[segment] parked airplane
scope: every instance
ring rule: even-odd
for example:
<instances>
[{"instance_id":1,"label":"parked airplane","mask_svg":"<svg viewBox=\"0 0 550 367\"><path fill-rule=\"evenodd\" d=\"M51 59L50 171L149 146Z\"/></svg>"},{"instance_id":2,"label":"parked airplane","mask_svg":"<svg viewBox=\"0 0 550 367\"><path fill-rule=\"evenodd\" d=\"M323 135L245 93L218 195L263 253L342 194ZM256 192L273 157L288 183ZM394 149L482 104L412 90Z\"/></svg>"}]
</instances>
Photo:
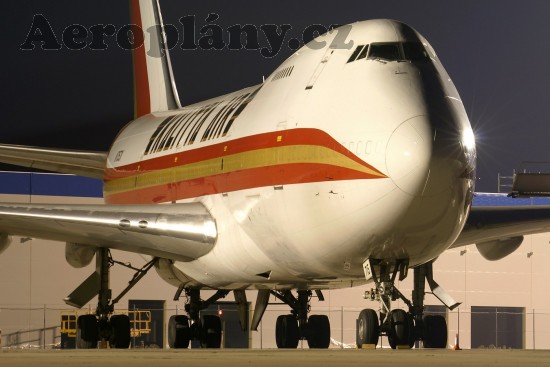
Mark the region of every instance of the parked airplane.
<instances>
[{"instance_id":1,"label":"parked airplane","mask_svg":"<svg viewBox=\"0 0 550 367\"><path fill-rule=\"evenodd\" d=\"M373 282L375 287L368 295L380 303L380 312L365 308L358 317L357 344L376 344L380 335L387 335L393 348L422 340L427 347L446 347L447 328L443 317L423 317L425 280L438 298L451 309L458 305L432 278L432 262L446 249L475 242L486 258L499 259L518 248L524 234L546 232L550 217L549 208L471 208L475 178L475 139L458 92L427 40L407 25L393 20L371 20L352 24L347 40L339 41L332 31L314 42L326 41L324 48L302 47L286 60L262 84L185 107L180 106L169 57L150 57L144 50L165 46L164 36L155 25L163 23L158 0L132 0L133 22L152 33L134 53L136 118L119 133L109 152L101 153L0 145L0 162L104 179L105 205L0 205L0 250L8 247L11 234L66 242L66 259L74 267L84 267L96 258L97 270L65 300L80 308L98 294L96 315L79 316L77 346L91 349L100 340L109 340L113 347L127 348L130 341L129 318L113 314L114 304L109 287L110 248L143 254L151 261L132 279L129 289L153 266L164 280L177 287L176 300L185 291L187 315L171 317L168 330L170 347L187 347L191 339L199 339L204 347L220 347L221 323L217 316L200 316L200 311L232 291L241 310L241 326L246 326L246 288L259 291L250 328L256 330L272 295L288 305L292 313L277 318L276 341L280 348L296 348L300 339L306 339L311 348L328 348L330 339L330 321L325 315L309 315L309 302L314 292L322 301L322 290L347 287ZM410 300L395 287L395 280L406 278L409 269L414 269L414 290ZM409 306L409 310L391 309L391 301L400 298ZM200 298L202 288L217 291L207 301ZM351 40L354 46L350 50L338 43Z\"/></svg>"}]
</instances>

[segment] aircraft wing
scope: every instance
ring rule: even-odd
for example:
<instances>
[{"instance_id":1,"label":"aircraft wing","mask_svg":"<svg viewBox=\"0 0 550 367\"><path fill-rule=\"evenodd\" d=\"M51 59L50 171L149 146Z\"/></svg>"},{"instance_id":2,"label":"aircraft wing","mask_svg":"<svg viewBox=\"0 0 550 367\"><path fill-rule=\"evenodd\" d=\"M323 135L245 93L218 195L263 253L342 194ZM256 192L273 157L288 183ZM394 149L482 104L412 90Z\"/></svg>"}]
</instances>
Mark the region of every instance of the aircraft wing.
<instances>
[{"instance_id":1,"label":"aircraft wing","mask_svg":"<svg viewBox=\"0 0 550 367\"><path fill-rule=\"evenodd\" d=\"M36 147L0 144L0 162L20 166L62 173L67 173L87 177L102 179L106 165L107 153L103 152L94 152L60 149L51 149Z\"/></svg>"},{"instance_id":2,"label":"aircraft wing","mask_svg":"<svg viewBox=\"0 0 550 367\"><path fill-rule=\"evenodd\" d=\"M182 261L189 261L204 255L212 249L217 239L216 223L206 208L201 203L190 203L186 204L154 205L43 205L21 204L0 204L0 238L6 238L6 235L14 235L68 242L81 245L104 247Z\"/></svg>"},{"instance_id":3,"label":"aircraft wing","mask_svg":"<svg viewBox=\"0 0 550 367\"><path fill-rule=\"evenodd\" d=\"M502 258L511 253L521 245L524 235L550 232L550 206L546 205L535 206L531 205L529 206L508 206L472 207L471 211L464 228L462 232L451 248L455 248L463 245L476 244L479 251L487 260L497 260Z\"/></svg>"}]
</instances>

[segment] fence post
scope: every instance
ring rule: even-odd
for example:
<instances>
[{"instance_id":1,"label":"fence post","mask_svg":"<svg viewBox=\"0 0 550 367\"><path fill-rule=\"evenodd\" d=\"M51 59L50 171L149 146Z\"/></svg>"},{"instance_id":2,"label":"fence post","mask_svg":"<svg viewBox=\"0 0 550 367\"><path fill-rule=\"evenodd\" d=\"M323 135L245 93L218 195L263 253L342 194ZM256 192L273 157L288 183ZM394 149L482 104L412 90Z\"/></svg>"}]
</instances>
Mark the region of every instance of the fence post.
<instances>
[{"instance_id":1,"label":"fence post","mask_svg":"<svg viewBox=\"0 0 550 367\"><path fill-rule=\"evenodd\" d=\"M341 349L344 349L344 330L343 332L344 326L344 308L345 307L341 306Z\"/></svg>"},{"instance_id":2,"label":"fence post","mask_svg":"<svg viewBox=\"0 0 550 367\"><path fill-rule=\"evenodd\" d=\"M495 347L498 348L498 316L499 312L497 307L495 313Z\"/></svg>"},{"instance_id":3,"label":"fence post","mask_svg":"<svg viewBox=\"0 0 550 367\"><path fill-rule=\"evenodd\" d=\"M535 310L533 307L532 324L533 324L532 326L533 332L532 330L533 336L533 350L536 349L535 346L535 315Z\"/></svg>"},{"instance_id":4,"label":"fence post","mask_svg":"<svg viewBox=\"0 0 550 367\"><path fill-rule=\"evenodd\" d=\"M46 336L46 304L44 304L43 313L43 323L42 338L43 346L42 344L43 349L46 349L46 340L45 342Z\"/></svg>"},{"instance_id":5,"label":"fence post","mask_svg":"<svg viewBox=\"0 0 550 367\"><path fill-rule=\"evenodd\" d=\"M133 324L133 344L132 348L135 349L136 349L136 329L137 319L139 319L135 316L137 316L136 311L136 304L134 304L133 317L132 316ZM141 321L140 319L139 321Z\"/></svg>"},{"instance_id":6,"label":"fence post","mask_svg":"<svg viewBox=\"0 0 550 367\"><path fill-rule=\"evenodd\" d=\"M460 340L460 307L457 308L458 319L457 324L457 328L458 340Z\"/></svg>"}]
</instances>

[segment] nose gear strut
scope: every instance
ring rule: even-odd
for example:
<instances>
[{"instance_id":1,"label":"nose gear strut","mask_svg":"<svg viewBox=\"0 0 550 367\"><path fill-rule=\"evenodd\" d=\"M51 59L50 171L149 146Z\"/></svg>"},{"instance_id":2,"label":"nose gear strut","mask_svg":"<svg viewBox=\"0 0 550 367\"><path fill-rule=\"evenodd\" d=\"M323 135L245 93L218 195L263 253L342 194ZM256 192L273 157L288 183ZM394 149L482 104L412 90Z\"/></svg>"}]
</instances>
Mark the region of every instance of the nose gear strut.
<instances>
[{"instance_id":1,"label":"nose gear strut","mask_svg":"<svg viewBox=\"0 0 550 367\"><path fill-rule=\"evenodd\" d=\"M401 282L408 274L408 259L391 260L369 259L363 265L366 279L374 281L376 287L366 292L363 298L380 302L380 318L378 319L374 310L366 309L361 312L357 321L357 331L356 342L359 348L367 344L377 344L379 336L386 335L392 348L411 348L416 341L423 341L425 347L440 348L446 347L447 337L447 328L444 316L424 315L425 282L427 281L434 295L451 310L457 307L460 303L455 302L433 279L432 261L414 268L414 288L412 294L412 302L403 295L394 285L398 274ZM391 302L400 299L408 306L408 312L398 309L392 310Z\"/></svg>"}]
</instances>

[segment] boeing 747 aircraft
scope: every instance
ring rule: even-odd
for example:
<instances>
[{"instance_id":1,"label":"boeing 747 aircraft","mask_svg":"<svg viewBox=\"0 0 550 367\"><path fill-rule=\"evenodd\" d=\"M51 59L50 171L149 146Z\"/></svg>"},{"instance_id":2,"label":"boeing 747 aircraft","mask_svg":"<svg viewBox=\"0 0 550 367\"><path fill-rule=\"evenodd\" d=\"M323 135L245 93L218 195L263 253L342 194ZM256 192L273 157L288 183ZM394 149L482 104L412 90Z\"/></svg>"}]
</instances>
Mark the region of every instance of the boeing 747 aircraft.
<instances>
[{"instance_id":1,"label":"boeing 747 aircraft","mask_svg":"<svg viewBox=\"0 0 550 367\"><path fill-rule=\"evenodd\" d=\"M374 283L370 297L380 304L379 312L368 308L358 315L357 345L377 344L380 335L388 335L391 347L410 346L421 339L426 347L446 347L447 327L443 317L423 317L425 285L450 309L459 305L433 280L432 261L449 248L475 243L486 258L499 259L516 250L525 234L545 232L550 224L550 208L473 208L476 155L475 137L459 94L428 41L412 28L394 20L370 20L351 24L345 41L338 39L332 31L312 41L325 47L301 47L259 85L184 107L180 105L165 40L158 0L132 0L132 21L146 31L144 46L134 50L136 118L122 129L108 152L72 151L9 145L0 145L0 162L103 179L105 205L46 205L0 204L0 249L6 249L12 236L27 236L66 242L66 260L75 267L87 266L95 257L97 270L65 300L79 308L98 295L97 314L78 317L77 347L94 348L100 340L109 340L113 347L128 348L130 341L129 317L113 314L115 302L109 288L109 248L144 254L149 262L130 283L132 287L150 267L177 289L176 296L187 295L186 314L172 317L168 329L171 348L185 348L196 338L206 347L220 347L221 325L218 316L201 316L199 312L231 291L245 313L246 290L258 290L251 325L242 316L242 327L256 330L272 295L288 305L291 312L276 319L276 341L279 348L296 348L302 338L313 348L328 348L330 340L330 321L325 315L309 315L309 301L314 293L322 300L322 290ZM395 287L395 281L407 277L412 269L415 287L410 299ZM392 309L392 300L402 299L409 309ZM217 291L208 300L200 299L204 288ZM164 57L153 57L145 50L162 49ZM351 39L353 48L344 47Z\"/></svg>"}]
</instances>

